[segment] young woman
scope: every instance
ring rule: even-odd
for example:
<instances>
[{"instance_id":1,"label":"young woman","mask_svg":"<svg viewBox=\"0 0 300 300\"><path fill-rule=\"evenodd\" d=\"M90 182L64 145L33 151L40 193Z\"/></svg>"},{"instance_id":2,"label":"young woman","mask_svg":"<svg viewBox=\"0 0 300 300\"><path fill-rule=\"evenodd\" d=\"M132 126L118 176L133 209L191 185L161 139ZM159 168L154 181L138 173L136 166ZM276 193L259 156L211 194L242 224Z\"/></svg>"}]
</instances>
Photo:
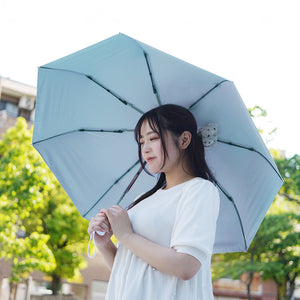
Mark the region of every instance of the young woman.
<instances>
[{"instance_id":1,"label":"young woman","mask_svg":"<svg viewBox=\"0 0 300 300\"><path fill-rule=\"evenodd\" d=\"M115 205L107 209L103 209L91 220L88 231L90 235L95 231L106 231L104 236L95 235L95 242L111 272L106 298L108 300L151 300L155 299L166 300L170 299L193 300L213 300L210 266L219 209L219 195L212 176L205 161L202 139L197 133L197 124L192 114L185 108L175 105L163 105L144 114L138 122L135 129L135 137L138 144L140 161L143 166L146 162L150 171L160 175L157 185L133 202L127 211L119 206ZM113 233L119 241L117 249L110 239Z\"/></svg>"}]
</instances>

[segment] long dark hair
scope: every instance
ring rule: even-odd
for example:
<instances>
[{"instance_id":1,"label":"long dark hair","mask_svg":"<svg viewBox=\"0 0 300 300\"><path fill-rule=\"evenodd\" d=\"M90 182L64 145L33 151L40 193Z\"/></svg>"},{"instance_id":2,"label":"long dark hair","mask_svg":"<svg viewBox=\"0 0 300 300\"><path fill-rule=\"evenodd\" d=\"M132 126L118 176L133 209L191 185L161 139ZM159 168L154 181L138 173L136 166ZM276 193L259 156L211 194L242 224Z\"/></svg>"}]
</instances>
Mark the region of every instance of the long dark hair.
<instances>
[{"instance_id":1,"label":"long dark hair","mask_svg":"<svg viewBox=\"0 0 300 300\"><path fill-rule=\"evenodd\" d=\"M143 122L148 121L150 128L159 135L161 142L165 160L168 155L164 138L164 134L167 130L177 139L184 131L188 131L192 134L191 142L184 152L184 156L187 157L192 176L199 177L206 179L212 182L216 182L209 169L205 160L205 156L204 147L201 136L197 132L197 123L192 113L184 107L171 104L167 104L155 108L145 113L139 120L135 128L135 139L138 145L138 152L139 160L145 171L149 173L145 168L145 162L143 162L142 153L140 142L140 133ZM141 196L130 205L128 209L130 209L141 201L153 194L159 189L163 187L166 183L165 173L162 172L155 186L150 190Z\"/></svg>"}]
</instances>

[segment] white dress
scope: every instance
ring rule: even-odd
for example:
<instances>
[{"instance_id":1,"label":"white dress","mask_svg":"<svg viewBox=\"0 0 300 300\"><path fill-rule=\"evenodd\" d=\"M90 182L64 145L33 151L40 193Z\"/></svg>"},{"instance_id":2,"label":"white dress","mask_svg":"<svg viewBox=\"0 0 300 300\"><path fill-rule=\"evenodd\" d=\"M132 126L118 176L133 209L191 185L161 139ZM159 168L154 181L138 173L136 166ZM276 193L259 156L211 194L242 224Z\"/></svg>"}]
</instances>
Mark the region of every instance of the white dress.
<instances>
[{"instance_id":1,"label":"white dress","mask_svg":"<svg viewBox=\"0 0 300 300\"><path fill-rule=\"evenodd\" d=\"M128 248L119 243L106 295L106 300L177 300L213 300L210 265L219 210L219 194L217 188L209 181L199 178L195 178L165 190L161 189L132 208L128 212L134 232L149 240L166 247L173 247L176 251L192 255L201 262L201 267L197 274L189 280L184 280L157 270L132 253Z\"/></svg>"}]
</instances>

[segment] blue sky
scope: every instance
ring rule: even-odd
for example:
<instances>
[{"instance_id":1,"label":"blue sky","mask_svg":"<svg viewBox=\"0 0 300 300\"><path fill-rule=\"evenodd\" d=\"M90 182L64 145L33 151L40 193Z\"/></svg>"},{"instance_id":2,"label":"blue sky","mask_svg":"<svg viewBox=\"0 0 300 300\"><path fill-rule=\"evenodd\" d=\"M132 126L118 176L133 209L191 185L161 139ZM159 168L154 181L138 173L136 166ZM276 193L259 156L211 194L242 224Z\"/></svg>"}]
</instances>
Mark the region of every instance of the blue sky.
<instances>
[{"instance_id":1,"label":"blue sky","mask_svg":"<svg viewBox=\"0 0 300 300\"><path fill-rule=\"evenodd\" d=\"M168 53L228 79L234 81L247 107L259 105L268 111L268 117L257 124L266 129L278 128L276 136L267 146L286 150L288 157L300 151L300 143L298 139L300 100L299 77L300 63L300 17L300 5L298 0L254 0L250 1L238 0L181 1L159 0L146 1L142 0L117 0L113 1L93 0L80 1L76 0L0 0L1 17L0 22L1 33L0 54L0 75L19 81L36 86L38 65L39 66L93 44L117 33L121 32Z\"/></svg>"}]
</instances>

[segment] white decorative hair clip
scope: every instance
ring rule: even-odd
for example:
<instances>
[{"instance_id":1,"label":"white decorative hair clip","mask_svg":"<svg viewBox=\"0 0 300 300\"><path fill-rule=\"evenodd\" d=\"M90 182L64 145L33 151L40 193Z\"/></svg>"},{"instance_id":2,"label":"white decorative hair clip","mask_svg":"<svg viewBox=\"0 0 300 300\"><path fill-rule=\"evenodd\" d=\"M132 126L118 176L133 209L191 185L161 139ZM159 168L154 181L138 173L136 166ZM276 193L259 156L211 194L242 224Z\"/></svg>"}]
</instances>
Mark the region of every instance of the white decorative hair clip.
<instances>
[{"instance_id":1,"label":"white decorative hair clip","mask_svg":"<svg viewBox=\"0 0 300 300\"><path fill-rule=\"evenodd\" d=\"M211 146L215 144L217 141L217 124L215 123L208 123L208 124L199 130L198 134L202 136L202 140L205 147Z\"/></svg>"}]
</instances>

